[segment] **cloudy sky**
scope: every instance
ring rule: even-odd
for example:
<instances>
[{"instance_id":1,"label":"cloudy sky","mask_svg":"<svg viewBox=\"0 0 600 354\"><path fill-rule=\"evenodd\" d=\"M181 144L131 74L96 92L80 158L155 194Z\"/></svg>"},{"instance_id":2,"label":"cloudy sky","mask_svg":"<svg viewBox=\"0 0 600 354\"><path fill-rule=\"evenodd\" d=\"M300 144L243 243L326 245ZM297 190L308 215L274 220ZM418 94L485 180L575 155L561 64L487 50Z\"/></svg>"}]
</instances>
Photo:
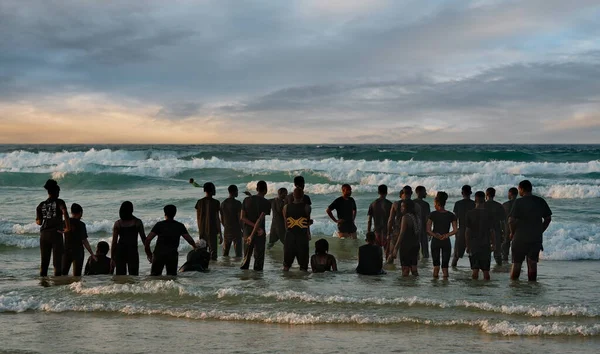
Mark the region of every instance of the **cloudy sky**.
<instances>
[{"instance_id":1,"label":"cloudy sky","mask_svg":"<svg viewBox=\"0 0 600 354\"><path fill-rule=\"evenodd\" d=\"M473 1L328 0L214 1L0 1L0 143L486 143L600 143L600 4L599 0Z\"/></svg>"}]
</instances>

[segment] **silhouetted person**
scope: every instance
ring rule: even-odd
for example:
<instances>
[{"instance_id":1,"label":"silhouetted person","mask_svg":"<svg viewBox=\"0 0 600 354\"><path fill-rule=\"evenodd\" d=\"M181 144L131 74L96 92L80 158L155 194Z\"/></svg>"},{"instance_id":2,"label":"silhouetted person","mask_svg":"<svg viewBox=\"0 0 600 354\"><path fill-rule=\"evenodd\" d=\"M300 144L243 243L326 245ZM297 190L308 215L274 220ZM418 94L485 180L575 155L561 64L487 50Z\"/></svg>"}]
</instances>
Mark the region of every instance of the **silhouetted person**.
<instances>
[{"instance_id":1,"label":"silhouetted person","mask_svg":"<svg viewBox=\"0 0 600 354\"><path fill-rule=\"evenodd\" d=\"M203 239L207 242L211 256L211 260L217 260L218 248L218 243L223 244L223 238L221 233L220 208L220 202L213 198L216 193L216 188L214 184L210 182L204 184L203 189L205 193L205 197L197 201L195 208L198 228L199 232L199 239Z\"/></svg>"},{"instance_id":2,"label":"silhouetted person","mask_svg":"<svg viewBox=\"0 0 600 354\"><path fill-rule=\"evenodd\" d=\"M359 274L366 275L375 275L386 274L383 270L383 252L381 247L375 244L376 237L374 232L367 232L366 239L367 244L359 247L358 254L358 265L355 271Z\"/></svg>"},{"instance_id":3,"label":"silhouetted person","mask_svg":"<svg viewBox=\"0 0 600 354\"><path fill-rule=\"evenodd\" d=\"M479 271L483 271L483 276L485 280L490 280L490 274L491 252L496 248L495 240L494 217L486 207L485 203L486 195L483 191L477 191L475 195L476 208L467 212L465 242L466 240L466 250L469 256L472 272L472 279L479 279Z\"/></svg>"},{"instance_id":4,"label":"silhouetted person","mask_svg":"<svg viewBox=\"0 0 600 354\"><path fill-rule=\"evenodd\" d=\"M304 193L305 185L305 180L303 176L296 176L293 181L295 189L296 188L300 188ZM311 198L305 193L303 198L303 202L311 207L312 203ZM289 204L293 202L294 198L293 199L293 194L288 194L286 198L285 199L285 204Z\"/></svg>"},{"instance_id":5,"label":"silhouetted person","mask_svg":"<svg viewBox=\"0 0 600 354\"><path fill-rule=\"evenodd\" d=\"M142 221L133 215L134 208L132 202L126 201L121 204L119 212L120 219L113 225L112 250L112 263L117 275L125 275L127 274L136 276L139 275L139 261L138 242L137 240L138 234L143 244L146 240L146 237Z\"/></svg>"},{"instance_id":6,"label":"silhouetted person","mask_svg":"<svg viewBox=\"0 0 600 354\"><path fill-rule=\"evenodd\" d=\"M394 255L399 253L403 276L407 276L411 273L416 276L418 275L417 265L420 246L420 228L419 219L416 214L415 209L415 203L410 199L406 199L401 202L401 210L402 217L399 237L394 247Z\"/></svg>"},{"instance_id":7,"label":"silhouetted person","mask_svg":"<svg viewBox=\"0 0 600 354\"><path fill-rule=\"evenodd\" d=\"M451 255L451 244L450 237L457 233L457 218L452 212L445 210L445 206L448 196L446 192L438 192L435 198L434 203L435 210L430 213L429 219L426 227L428 234L432 237L431 246L431 255L433 263L433 277L438 279L440 267L440 254L441 256L441 266L444 278L448 278L448 267ZM452 226L452 231L449 230Z\"/></svg>"},{"instance_id":8,"label":"silhouetted person","mask_svg":"<svg viewBox=\"0 0 600 354\"><path fill-rule=\"evenodd\" d=\"M429 236L426 231L426 226L429 215L431 211L429 203L425 201L427 194L426 188L423 186L418 186L415 190L418 198L413 201L419 206L421 210L420 225L420 241L422 257L425 258L429 258Z\"/></svg>"},{"instance_id":9,"label":"silhouetted person","mask_svg":"<svg viewBox=\"0 0 600 354\"><path fill-rule=\"evenodd\" d=\"M307 271L309 260L309 242L311 238L310 227L309 223L311 211L311 207L303 202L303 191L299 188L295 188L293 194L294 198L294 202L290 204L286 204L283 209L283 216L286 222L286 233L284 247L284 255L283 270L288 271L291 267L295 259L297 260L300 270Z\"/></svg>"},{"instance_id":10,"label":"silhouetted person","mask_svg":"<svg viewBox=\"0 0 600 354\"><path fill-rule=\"evenodd\" d=\"M222 202L220 207L221 219L224 229L224 235L223 256L228 257L232 243L234 248L236 257L242 257L243 253L242 238L242 226L241 217L242 203L236 199L238 196L238 189L236 185L231 185L228 187L229 197Z\"/></svg>"},{"instance_id":11,"label":"silhouetted person","mask_svg":"<svg viewBox=\"0 0 600 354\"><path fill-rule=\"evenodd\" d=\"M79 204L75 203L71 205L70 231L64 233L65 251L63 255L62 266L62 275L68 275L72 264L73 268L73 276L81 276L84 264L84 246L88 251L91 258L95 257L94 253L88 241L88 236L85 223L81 221L83 214L83 209Z\"/></svg>"},{"instance_id":12,"label":"silhouetted person","mask_svg":"<svg viewBox=\"0 0 600 354\"><path fill-rule=\"evenodd\" d=\"M509 189L508 194L508 201L502 204L504 209L506 217L504 231L502 249L502 257L503 261L509 261L509 256L511 243L509 222L507 217L509 216L515 201L518 196L518 189L513 187Z\"/></svg>"},{"instance_id":13,"label":"silhouetted person","mask_svg":"<svg viewBox=\"0 0 600 354\"><path fill-rule=\"evenodd\" d=\"M44 187L47 191L48 195L47 199L39 204L36 209L36 224L40 226L40 249L41 257L40 276L45 277L47 275L51 257L53 258L54 275L59 277L62 273L62 261L64 249L63 237L63 233L71 231L70 220L67 208L65 202L59 198L60 188L55 180L50 179L45 183Z\"/></svg>"},{"instance_id":14,"label":"silhouetted person","mask_svg":"<svg viewBox=\"0 0 600 354\"><path fill-rule=\"evenodd\" d=\"M338 227L338 238L345 238L356 239L356 234L357 228L355 224L355 221L357 209L355 201L351 196L352 194L352 187L348 184L344 184L342 187L342 196L333 201L326 210L326 212L331 219ZM333 215L334 209L337 213L337 220Z\"/></svg>"},{"instance_id":15,"label":"silhouetted person","mask_svg":"<svg viewBox=\"0 0 600 354\"><path fill-rule=\"evenodd\" d=\"M374 231L376 236L376 244L384 248L387 257L389 252L390 244L390 235L388 235L388 230L387 225L390 213L393 203L387 199L388 188L385 184L378 187L378 198L369 205L368 213L367 232Z\"/></svg>"},{"instance_id":16,"label":"silhouetted person","mask_svg":"<svg viewBox=\"0 0 600 354\"><path fill-rule=\"evenodd\" d=\"M272 218L270 231L269 236L269 241L268 248L272 248L277 241L281 241L281 243L285 244L286 230L286 225L283 214L283 210L286 203L288 192L286 188L280 188L278 191L278 196L270 200L272 212L271 214Z\"/></svg>"},{"instance_id":17,"label":"silhouetted person","mask_svg":"<svg viewBox=\"0 0 600 354\"><path fill-rule=\"evenodd\" d=\"M485 207L488 212L492 218L492 225L494 229L494 248L493 252L495 261L497 265L502 265L502 253L501 249L502 245L502 236L504 233L505 221L507 216L506 215L503 206L498 202L494 200L496 192L495 189L490 187L486 190L485 194L486 198Z\"/></svg>"},{"instance_id":18,"label":"silhouetted person","mask_svg":"<svg viewBox=\"0 0 600 354\"><path fill-rule=\"evenodd\" d=\"M465 237L466 225L466 216L469 211L475 208L475 202L470 197L472 193L471 185L464 185L461 189L463 199L456 202L454 206L454 213L458 222L458 232L456 235L454 246L454 254L452 262L452 267L456 267L459 259L463 257L466 249Z\"/></svg>"},{"instance_id":19,"label":"silhouetted person","mask_svg":"<svg viewBox=\"0 0 600 354\"><path fill-rule=\"evenodd\" d=\"M192 177L191 179L190 177L189 182L193 187L200 188L201 186L196 182L195 181Z\"/></svg>"},{"instance_id":20,"label":"silhouetted person","mask_svg":"<svg viewBox=\"0 0 600 354\"><path fill-rule=\"evenodd\" d=\"M254 258L254 265L253 267L255 271L262 271L264 266L264 261L266 241L265 226L264 218L260 218L261 214L270 215L271 210L271 206L268 200L264 197L267 192L267 184L264 180L257 183L257 194L246 198L243 203L242 208L241 218L244 225L244 237L246 242L244 244L244 258L241 269L249 269L250 263L253 256ZM256 225L256 232L254 236L250 236Z\"/></svg>"},{"instance_id":21,"label":"silhouetted person","mask_svg":"<svg viewBox=\"0 0 600 354\"><path fill-rule=\"evenodd\" d=\"M320 239L315 242L315 254L311 256L311 268L313 273L320 273L330 271L337 271L337 264L336 260L334 256L328 253L329 249L329 242L325 239Z\"/></svg>"},{"instance_id":22,"label":"silhouetted person","mask_svg":"<svg viewBox=\"0 0 600 354\"><path fill-rule=\"evenodd\" d=\"M176 277L178 268L178 249L181 236L191 245L194 250L197 247L193 239L189 234L185 226L174 219L178 209L173 205L168 205L163 208L165 220L159 222L153 227L144 244L147 257L151 265L151 276L160 276L165 267L167 275ZM153 253L150 248L151 241L157 236L157 240Z\"/></svg>"},{"instance_id":23,"label":"silhouetted person","mask_svg":"<svg viewBox=\"0 0 600 354\"><path fill-rule=\"evenodd\" d=\"M529 180L520 181L518 190L521 197L515 201L512 209L509 215L509 222L511 231L512 247L512 254L513 262L511 272L511 279L518 280L519 278L523 261L527 260L529 281L537 281L537 264L539 260L539 253L543 248L543 234L546 230L551 222L551 218L552 212L544 199L532 194L532 185Z\"/></svg>"},{"instance_id":24,"label":"silhouetted person","mask_svg":"<svg viewBox=\"0 0 600 354\"><path fill-rule=\"evenodd\" d=\"M84 274L87 275L102 275L113 274L114 270L111 264L111 259L107 255L109 251L109 244L104 241L100 241L97 245L95 257L89 257L86 264Z\"/></svg>"},{"instance_id":25,"label":"silhouetted person","mask_svg":"<svg viewBox=\"0 0 600 354\"><path fill-rule=\"evenodd\" d=\"M201 238L196 244L197 247L188 252L186 261L179 270L179 272L196 271L203 272L208 271L211 258L210 253L207 249L207 244L205 240Z\"/></svg>"}]
</instances>

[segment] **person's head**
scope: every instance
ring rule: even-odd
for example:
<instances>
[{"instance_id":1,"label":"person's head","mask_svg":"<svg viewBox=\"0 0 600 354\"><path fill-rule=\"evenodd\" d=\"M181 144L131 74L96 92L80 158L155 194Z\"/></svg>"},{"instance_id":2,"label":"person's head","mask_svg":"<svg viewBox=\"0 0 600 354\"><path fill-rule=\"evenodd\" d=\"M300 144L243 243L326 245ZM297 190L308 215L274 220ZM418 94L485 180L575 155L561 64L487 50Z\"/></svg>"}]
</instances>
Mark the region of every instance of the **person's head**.
<instances>
[{"instance_id":1,"label":"person's head","mask_svg":"<svg viewBox=\"0 0 600 354\"><path fill-rule=\"evenodd\" d=\"M378 192L379 196L383 197L387 196L388 192L388 188L387 185L383 184L378 186Z\"/></svg>"},{"instance_id":2,"label":"person's head","mask_svg":"<svg viewBox=\"0 0 600 354\"><path fill-rule=\"evenodd\" d=\"M485 204L486 197L486 193L485 193L482 191L477 191L474 196L474 200L477 207L481 206Z\"/></svg>"},{"instance_id":3,"label":"person's head","mask_svg":"<svg viewBox=\"0 0 600 354\"><path fill-rule=\"evenodd\" d=\"M472 190L470 185L463 185L461 189L461 193L464 199L465 198L470 198L471 194L472 194Z\"/></svg>"},{"instance_id":4,"label":"person's head","mask_svg":"<svg viewBox=\"0 0 600 354\"><path fill-rule=\"evenodd\" d=\"M285 188L280 188L278 191L278 195L279 199L283 199L282 200L286 199L286 198L288 194L288 190ZM300 187L295 187L298 188Z\"/></svg>"},{"instance_id":5,"label":"person's head","mask_svg":"<svg viewBox=\"0 0 600 354\"><path fill-rule=\"evenodd\" d=\"M268 189L267 184L265 181L262 180L257 183L257 187L256 189L258 193L263 195L267 193Z\"/></svg>"},{"instance_id":6,"label":"person's head","mask_svg":"<svg viewBox=\"0 0 600 354\"><path fill-rule=\"evenodd\" d=\"M190 178L189 181L190 184L193 184L194 182L194 178Z\"/></svg>"},{"instance_id":7,"label":"person's head","mask_svg":"<svg viewBox=\"0 0 600 354\"><path fill-rule=\"evenodd\" d=\"M122 203L119 211L119 215L120 219L126 221L131 220L134 218L133 213L134 209L133 205L130 201L126 201Z\"/></svg>"},{"instance_id":8,"label":"person's head","mask_svg":"<svg viewBox=\"0 0 600 354\"><path fill-rule=\"evenodd\" d=\"M110 248L108 243L104 241L100 241L97 245L96 251L96 255L106 256L108 253Z\"/></svg>"},{"instance_id":9,"label":"person's head","mask_svg":"<svg viewBox=\"0 0 600 354\"><path fill-rule=\"evenodd\" d=\"M302 189L300 188L295 188L293 192L294 202L302 202L304 197L304 193Z\"/></svg>"},{"instance_id":10,"label":"person's head","mask_svg":"<svg viewBox=\"0 0 600 354\"><path fill-rule=\"evenodd\" d=\"M412 187L407 185L403 187L402 192L403 190L403 194L402 198L406 200L410 200L413 194Z\"/></svg>"},{"instance_id":11,"label":"person's head","mask_svg":"<svg viewBox=\"0 0 600 354\"><path fill-rule=\"evenodd\" d=\"M400 207L401 214L411 214L416 215L415 206L415 202L410 199L406 199L402 201Z\"/></svg>"},{"instance_id":12,"label":"person's head","mask_svg":"<svg viewBox=\"0 0 600 354\"><path fill-rule=\"evenodd\" d=\"M350 185L348 184L343 184L342 187L342 193L343 197L347 198L351 196L352 194L352 189Z\"/></svg>"},{"instance_id":13,"label":"person's head","mask_svg":"<svg viewBox=\"0 0 600 354\"><path fill-rule=\"evenodd\" d=\"M533 186L529 180L524 180L519 183L518 188L519 195L522 196L527 195L532 193Z\"/></svg>"},{"instance_id":14,"label":"person's head","mask_svg":"<svg viewBox=\"0 0 600 354\"><path fill-rule=\"evenodd\" d=\"M215 196L216 194L216 189L215 185L211 182L207 182L203 185L203 189L207 196Z\"/></svg>"},{"instance_id":15,"label":"person's head","mask_svg":"<svg viewBox=\"0 0 600 354\"><path fill-rule=\"evenodd\" d=\"M494 200L496 194L496 190L494 188L490 187L491 188L487 188L485 192L486 198L488 200Z\"/></svg>"},{"instance_id":16,"label":"person's head","mask_svg":"<svg viewBox=\"0 0 600 354\"><path fill-rule=\"evenodd\" d=\"M175 216L177 212L177 209L175 205L169 204L171 205L167 205L163 208L164 214L166 219L170 220L174 219Z\"/></svg>"},{"instance_id":17,"label":"person's head","mask_svg":"<svg viewBox=\"0 0 600 354\"><path fill-rule=\"evenodd\" d=\"M375 232L370 231L372 232L366 232L366 242L370 244L371 244L375 243L376 237Z\"/></svg>"},{"instance_id":18,"label":"person's head","mask_svg":"<svg viewBox=\"0 0 600 354\"><path fill-rule=\"evenodd\" d=\"M320 239L315 242L315 254L319 255L323 255L328 253L329 248L329 244L327 240L325 239Z\"/></svg>"},{"instance_id":19,"label":"person's head","mask_svg":"<svg viewBox=\"0 0 600 354\"><path fill-rule=\"evenodd\" d=\"M427 195L427 192L425 187L421 185L415 189L418 198L425 199Z\"/></svg>"},{"instance_id":20,"label":"person's head","mask_svg":"<svg viewBox=\"0 0 600 354\"><path fill-rule=\"evenodd\" d=\"M228 188L229 195L234 198L238 197L238 187L235 185L230 185Z\"/></svg>"},{"instance_id":21,"label":"person's head","mask_svg":"<svg viewBox=\"0 0 600 354\"><path fill-rule=\"evenodd\" d=\"M508 199L511 200L516 199L519 193L518 189L514 187L513 187L509 189L508 194Z\"/></svg>"},{"instance_id":22,"label":"person's head","mask_svg":"<svg viewBox=\"0 0 600 354\"><path fill-rule=\"evenodd\" d=\"M48 194L51 198L58 198L60 193L60 188L57 182L53 179L48 179L50 180L47 180L44 186L44 189L46 189Z\"/></svg>"},{"instance_id":23,"label":"person's head","mask_svg":"<svg viewBox=\"0 0 600 354\"><path fill-rule=\"evenodd\" d=\"M207 248L207 244L206 240L202 239L200 239L200 240L196 242L196 246L200 249L205 249Z\"/></svg>"},{"instance_id":24,"label":"person's head","mask_svg":"<svg viewBox=\"0 0 600 354\"><path fill-rule=\"evenodd\" d=\"M448 198L448 194L445 192L441 191L437 193L435 198L434 201L434 205L436 210L441 210L445 208L446 202Z\"/></svg>"},{"instance_id":25,"label":"person's head","mask_svg":"<svg viewBox=\"0 0 600 354\"><path fill-rule=\"evenodd\" d=\"M83 215L83 209L80 204L74 203L73 203L71 207L71 215L73 218L78 219L82 217Z\"/></svg>"},{"instance_id":26,"label":"person's head","mask_svg":"<svg viewBox=\"0 0 600 354\"><path fill-rule=\"evenodd\" d=\"M296 176L293 181L296 188L304 189L305 185L305 180L303 176Z\"/></svg>"}]
</instances>

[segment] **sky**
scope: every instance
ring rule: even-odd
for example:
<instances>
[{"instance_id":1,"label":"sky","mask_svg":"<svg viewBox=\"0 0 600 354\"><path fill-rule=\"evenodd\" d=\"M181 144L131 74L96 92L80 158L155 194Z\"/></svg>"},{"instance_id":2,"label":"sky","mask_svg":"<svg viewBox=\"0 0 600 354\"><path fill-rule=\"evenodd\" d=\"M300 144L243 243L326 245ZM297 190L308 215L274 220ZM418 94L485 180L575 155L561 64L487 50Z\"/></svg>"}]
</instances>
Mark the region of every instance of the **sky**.
<instances>
[{"instance_id":1,"label":"sky","mask_svg":"<svg viewBox=\"0 0 600 354\"><path fill-rule=\"evenodd\" d=\"M241 1L105 1L0 0L0 143L146 143L150 144L257 143L600 143L600 0L475 1L321 0Z\"/></svg>"}]
</instances>

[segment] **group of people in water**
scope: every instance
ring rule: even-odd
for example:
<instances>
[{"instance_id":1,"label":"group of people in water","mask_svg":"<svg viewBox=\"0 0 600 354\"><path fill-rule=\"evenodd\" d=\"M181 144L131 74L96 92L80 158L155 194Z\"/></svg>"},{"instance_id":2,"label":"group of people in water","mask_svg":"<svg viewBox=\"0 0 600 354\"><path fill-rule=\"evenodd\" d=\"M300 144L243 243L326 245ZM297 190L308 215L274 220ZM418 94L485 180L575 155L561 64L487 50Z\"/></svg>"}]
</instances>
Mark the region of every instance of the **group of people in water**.
<instances>
[{"instance_id":1,"label":"group of people in water","mask_svg":"<svg viewBox=\"0 0 600 354\"><path fill-rule=\"evenodd\" d=\"M70 216L65 202L59 198L60 188L55 180L48 180L44 186L49 198L37 206L36 221L40 226L41 276L47 276L51 255L53 259L54 275L68 275L72 265L74 277L82 275L85 249L90 255L83 271L87 275L102 274L139 275L138 236L142 241L147 258L151 265L151 275L161 275L166 267L166 275L176 275L178 271L203 271L208 269L209 262L216 260L219 243L223 248L223 256L228 257L232 247L236 257L243 258L241 269L249 269L252 262L254 271L263 271L266 250L281 241L284 251L283 270L288 271L296 260L300 270L318 272L337 271L336 258L329 253L329 243L325 238L315 241L315 254L309 257L310 227L313 223L310 197L304 193L305 181L301 175L294 178L294 190L290 195L285 188L279 189L275 198L266 200L267 182L258 181L255 195L249 194L241 203L238 199L238 188L234 185L228 186L229 197L222 202L215 199L216 187L210 181L201 186L191 179L190 183L204 190L205 195L195 205L199 237L196 243L183 224L175 220L177 209L173 204L164 207L165 220L158 222L146 236L142 221L133 215L133 204L127 201L122 204L113 229L111 260L108 243L100 241L94 254L87 238L86 225L82 222L83 208L78 204L72 204ZM495 188L476 192L473 199L471 186L462 186L462 200L455 203L453 212L445 210L448 193L438 192L434 200L434 211L430 208L425 187L419 186L415 189L417 199L412 199L413 190L409 185L401 189L398 202L387 200L388 188L384 184L378 187L379 197L369 206L365 245L359 247L357 273L368 275L384 274L383 266L399 257L403 276L418 275L417 264L420 257L433 259L433 277L439 278L440 267L444 278L448 277L451 258L453 268L467 253L471 266L473 279L478 279L481 270L484 279L489 280L492 255L499 266L512 254L511 279L519 279L522 264L526 259L528 267L528 280L537 280L537 264L542 247L543 235L550 223L552 213L544 199L533 195L531 182L525 180L508 192L508 201L502 205L495 200ZM357 239L356 219L357 209L350 184L343 184L342 195L327 206L326 213L337 226L339 238ZM178 248L182 237L191 247L186 263L178 269ZM268 243L265 221L267 214L272 216ZM455 237L453 258L452 251L450 237ZM150 243L156 238L156 244L153 251Z\"/></svg>"}]
</instances>

